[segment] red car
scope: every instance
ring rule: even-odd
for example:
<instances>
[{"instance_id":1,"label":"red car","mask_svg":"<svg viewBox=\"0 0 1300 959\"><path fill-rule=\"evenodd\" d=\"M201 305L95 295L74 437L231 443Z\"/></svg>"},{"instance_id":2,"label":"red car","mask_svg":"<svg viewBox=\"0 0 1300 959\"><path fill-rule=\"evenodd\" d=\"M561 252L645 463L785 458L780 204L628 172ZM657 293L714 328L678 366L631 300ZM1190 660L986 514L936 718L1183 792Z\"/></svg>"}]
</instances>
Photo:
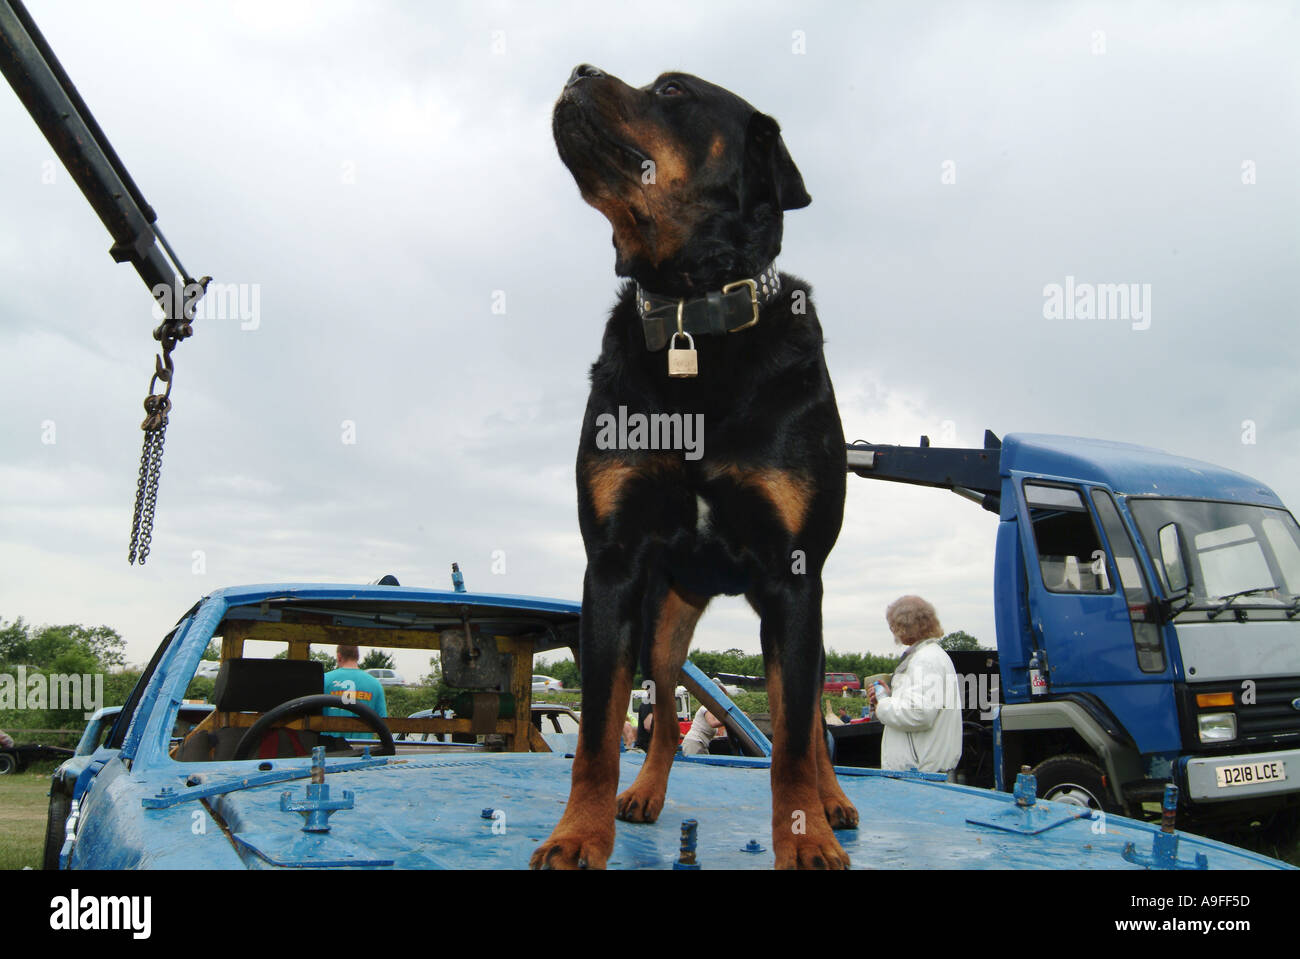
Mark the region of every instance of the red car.
<instances>
[{"instance_id":1,"label":"red car","mask_svg":"<svg viewBox=\"0 0 1300 959\"><path fill-rule=\"evenodd\" d=\"M840 695L860 693L862 688L859 679L856 675L848 673L825 673L823 692Z\"/></svg>"}]
</instances>

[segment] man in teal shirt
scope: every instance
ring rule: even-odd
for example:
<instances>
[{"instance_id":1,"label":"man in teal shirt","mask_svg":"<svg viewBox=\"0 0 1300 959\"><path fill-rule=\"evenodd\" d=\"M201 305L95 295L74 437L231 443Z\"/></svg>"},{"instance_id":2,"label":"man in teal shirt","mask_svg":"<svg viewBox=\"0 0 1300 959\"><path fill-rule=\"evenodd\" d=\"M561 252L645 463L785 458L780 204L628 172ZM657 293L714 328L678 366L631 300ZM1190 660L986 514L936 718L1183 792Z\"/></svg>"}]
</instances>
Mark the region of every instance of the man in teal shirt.
<instances>
[{"instance_id":1,"label":"man in teal shirt","mask_svg":"<svg viewBox=\"0 0 1300 959\"><path fill-rule=\"evenodd\" d=\"M386 699L383 686L377 679L359 668L359 648L353 645L339 645L336 649L337 668L326 673L324 677L324 693L338 696L346 702L357 703L370 707L381 717L387 717ZM346 717L356 719L356 715L345 710L326 709L323 715ZM371 733L349 732L342 734L350 739L374 739L378 737Z\"/></svg>"}]
</instances>

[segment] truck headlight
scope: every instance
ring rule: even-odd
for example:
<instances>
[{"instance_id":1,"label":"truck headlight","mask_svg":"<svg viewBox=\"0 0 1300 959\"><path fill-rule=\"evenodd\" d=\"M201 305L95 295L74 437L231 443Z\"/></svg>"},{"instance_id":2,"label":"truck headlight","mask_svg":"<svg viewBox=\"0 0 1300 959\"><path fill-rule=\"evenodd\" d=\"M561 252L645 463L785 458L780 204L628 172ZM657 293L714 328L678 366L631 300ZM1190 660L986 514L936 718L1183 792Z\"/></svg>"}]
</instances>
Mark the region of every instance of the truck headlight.
<instances>
[{"instance_id":1,"label":"truck headlight","mask_svg":"<svg viewBox=\"0 0 1300 959\"><path fill-rule=\"evenodd\" d=\"M1206 713L1198 715L1198 728L1199 738L1202 743L1207 743L1228 741L1236 738L1237 734L1236 717L1234 713Z\"/></svg>"}]
</instances>

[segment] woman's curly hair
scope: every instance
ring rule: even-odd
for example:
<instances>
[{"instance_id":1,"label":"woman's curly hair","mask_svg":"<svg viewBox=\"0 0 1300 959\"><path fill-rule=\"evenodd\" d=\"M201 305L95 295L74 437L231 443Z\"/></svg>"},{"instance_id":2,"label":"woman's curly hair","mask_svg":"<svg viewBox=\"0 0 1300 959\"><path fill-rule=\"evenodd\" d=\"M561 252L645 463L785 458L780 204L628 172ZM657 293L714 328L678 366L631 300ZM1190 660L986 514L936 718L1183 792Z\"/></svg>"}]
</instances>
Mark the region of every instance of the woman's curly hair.
<instances>
[{"instance_id":1,"label":"woman's curly hair","mask_svg":"<svg viewBox=\"0 0 1300 959\"><path fill-rule=\"evenodd\" d=\"M923 639L940 637L944 634L935 609L929 602L918 596L906 595L896 600L886 608L886 621L891 631L902 644L910 645Z\"/></svg>"}]
</instances>

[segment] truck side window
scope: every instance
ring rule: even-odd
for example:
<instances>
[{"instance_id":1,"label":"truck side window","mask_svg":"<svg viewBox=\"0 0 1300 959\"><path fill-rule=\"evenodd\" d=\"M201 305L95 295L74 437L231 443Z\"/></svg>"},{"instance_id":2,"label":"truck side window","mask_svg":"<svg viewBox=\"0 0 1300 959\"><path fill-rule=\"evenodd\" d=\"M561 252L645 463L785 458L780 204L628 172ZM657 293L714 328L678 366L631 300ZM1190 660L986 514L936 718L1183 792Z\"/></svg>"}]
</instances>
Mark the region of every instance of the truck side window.
<instances>
[{"instance_id":1,"label":"truck side window","mask_svg":"<svg viewBox=\"0 0 1300 959\"><path fill-rule=\"evenodd\" d=\"M1087 508L1078 490L1025 482L1024 492L1029 511L1040 568L1044 586L1051 592L1108 593L1112 591L1104 550Z\"/></svg>"},{"instance_id":2,"label":"truck side window","mask_svg":"<svg viewBox=\"0 0 1300 959\"><path fill-rule=\"evenodd\" d=\"M1133 541L1122 521L1112 498L1108 492L1093 488L1092 499L1115 561L1128 606L1138 664L1142 672L1163 672L1165 668L1165 657L1159 628L1150 592L1143 577Z\"/></svg>"}]
</instances>

